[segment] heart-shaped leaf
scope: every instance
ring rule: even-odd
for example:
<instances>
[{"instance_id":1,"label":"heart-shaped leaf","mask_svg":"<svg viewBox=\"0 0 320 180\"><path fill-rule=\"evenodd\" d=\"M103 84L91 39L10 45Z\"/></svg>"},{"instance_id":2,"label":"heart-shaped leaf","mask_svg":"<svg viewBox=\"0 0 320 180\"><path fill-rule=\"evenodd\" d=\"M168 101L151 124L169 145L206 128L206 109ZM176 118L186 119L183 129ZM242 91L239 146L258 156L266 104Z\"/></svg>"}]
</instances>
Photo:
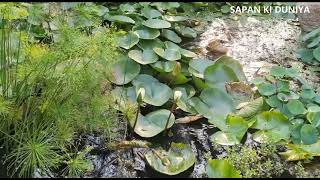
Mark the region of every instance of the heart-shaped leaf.
<instances>
[{"instance_id":1,"label":"heart-shaped leaf","mask_svg":"<svg viewBox=\"0 0 320 180\"><path fill-rule=\"evenodd\" d=\"M126 58L124 58L113 65L111 75L110 81L118 85L121 85L126 84L132 81L140 72L140 65L138 64L134 61L130 59Z\"/></svg>"},{"instance_id":2,"label":"heart-shaped leaf","mask_svg":"<svg viewBox=\"0 0 320 180\"><path fill-rule=\"evenodd\" d=\"M240 116L244 118L249 118L255 115L263 110L264 102L263 97L259 97L261 98L258 98L252 101L247 104L236 113L239 117Z\"/></svg>"},{"instance_id":3,"label":"heart-shaped leaf","mask_svg":"<svg viewBox=\"0 0 320 180\"><path fill-rule=\"evenodd\" d=\"M266 83L262 83L264 84L260 84L258 87L258 90L260 94L266 96L270 96L276 93L277 91L277 89L275 85L274 84Z\"/></svg>"},{"instance_id":4,"label":"heart-shaped leaf","mask_svg":"<svg viewBox=\"0 0 320 180\"><path fill-rule=\"evenodd\" d=\"M132 82L132 83L136 88L136 93L141 87L145 89L145 96L143 100L145 102L152 105L157 106L161 106L169 100L172 96L172 90L166 85L162 83L161 83L156 79L149 75L143 74L139 74Z\"/></svg>"},{"instance_id":5,"label":"heart-shaped leaf","mask_svg":"<svg viewBox=\"0 0 320 180\"><path fill-rule=\"evenodd\" d=\"M160 17L161 15L161 13L159 11L149 7L144 7L141 11L142 15L147 18L150 19L157 18L155 17Z\"/></svg>"},{"instance_id":6,"label":"heart-shaped leaf","mask_svg":"<svg viewBox=\"0 0 320 180\"><path fill-rule=\"evenodd\" d=\"M237 76L240 81L247 81L242 65L236 60L229 56L226 55L219 57L220 58L215 61L216 66L217 65L222 64L227 66L232 69Z\"/></svg>"},{"instance_id":7,"label":"heart-shaped leaf","mask_svg":"<svg viewBox=\"0 0 320 180\"><path fill-rule=\"evenodd\" d=\"M308 63L312 62L313 58L314 58L313 54L313 50L311 49L307 49L303 48L303 49L296 50L298 51L296 52L297 58L299 58L304 62Z\"/></svg>"},{"instance_id":8,"label":"heart-shaped leaf","mask_svg":"<svg viewBox=\"0 0 320 180\"><path fill-rule=\"evenodd\" d=\"M135 22L133 19L127 16L121 15L117 15L111 16L107 14L107 15L104 17L110 21L118 22L123 23L127 23L134 24Z\"/></svg>"},{"instance_id":9,"label":"heart-shaped leaf","mask_svg":"<svg viewBox=\"0 0 320 180\"><path fill-rule=\"evenodd\" d=\"M138 116L137 122L136 126L134 130L139 136L144 137L153 137L165 130L166 123L169 117L170 113L170 111L165 109L159 109L161 110L154 111L144 116L140 114ZM169 128L174 124L175 118L173 114L171 114L168 125L168 129ZM135 118L131 118L133 119L130 119L130 123L131 127L133 126Z\"/></svg>"},{"instance_id":10,"label":"heart-shaped leaf","mask_svg":"<svg viewBox=\"0 0 320 180\"><path fill-rule=\"evenodd\" d=\"M190 60L189 63L189 68L188 68L192 75L193 75L199 78L204 78L204 72L206 68L214 64L214 62L210 60L206 59L193 59L195 60Z\"/></svg>"},{"instance_id":11,"label":"heart-shaped leaf","mask_svg":"<svg viewBox=\"0 0 320 180\"><path fill-rule=\"evenodd\" d=\"M154 63L158 60L158 57L153 50L142 50L144 51L136 50L130 50L128 54L129 58L130 58L139 63L140 64L144 64L142 65Z\"/></svg>"},{"instance_id":12,"label":"heart-shaped leaf","mask_svg":"<svg viewBox=\"0 0 320 180\"><path fill-rule=\"evenodd\" d=\"M290 100L286 105L290 113L292 113L294 115L304 114L306 111L305 107L304 107L303 103L302 103L298 100Z\"/></svg>"},{"instance_id":13,"label":"heart-shaped leaf","mask_svg":"<svg viewBox=\"0 0 320 180\"><path fill-rule=\"evenodd\" d=\"M158 54L161 57L167 60L171 61L175 61L181 59L181 54L179 50L175 49L165 49L165 50L161 48L156 48L158 47L154 48L153 49L157 55Z\"/></svg>"},{"instance_id":14,"label":"heart-shaped leaf","mask_svg":"<svg viewBox=\"0 0 320 180\"><path fill-rule=\"evenodd\" d=\"M229 67L225 65L221 64L215 64L206 68L204 72L204 79L205 79L207 83L214 84L219 84L229 82L235 82L239 81L238 77L237 76L233 70Z\"/></svg>"},{"instance_id":15,"label":"heart-shaped leaf","mask_svg":"<svg viewBox=\"0 0 320 180\"><path fill-rule=\"evenodd\" d=\"M181 26L176 26L174 27L176 31L177 32L183 36L183 37L192 38L196 38L197 34L196 31L189 27L184 26L180 25Z\"/></svg>"},{"instance_id":16,"label":"heart-shaped leaf","mask_svg":"<svg viewBox=\"0 0 320 180\"><path fill-rule=\"evenodd\" d=\"M266 142L276 143L283 139L284 140L288 140L290 136L290 123L287 117L282 114L282 113L275 111L267 111L269 112L264 112L254 117L255 123L250 127L255 129L259 129L260 131L255 132L253 135L253 139L261 143L268 143Z\"/></svg>"},{"instance_id":17,"label":"heart-shaped leaf","mask_svg":"<svg viewBox=\"0 0 320 180\"><path fill-rule=\"evenodd\" d=\"M317 48L313 50L313 54L314 58L318 61L320 61L320 46L318 47Z\"/></svg>"},{"instance_id":18,"label":"heart-shaped leaf","mask_svg":"<svg viewBox=\"0 0 320 180\"><path fill-rule=\"evenodd\" d=\"M158 37L159 35L160 37L160 31L156 29L152 29L147 27L138 27L140 28L136 28L134 32L137 34L140 39L154 39Z\"/></svg>"},{"instance_id":19,"label":"heart-shaped leaf","mask_svg":"<svg viewBox=\"0 0 320 180\"><path fill-rule=\"evenodd\" d=\"M301 135L301 139L304 144L308 145L316 143L318 139L319 133L317 129L311 125L310 124L306 124L302 126L300 131Z\"/></svg>"},{"instance_id":20,"label":"heart-shaped leaf","mask_svg":"<svg viewBox=\"0 0 320 180\"><path fill-rule=\"evenodd\" d=\"M157 29L170 28L171 26L171 24L167 21L159 19L149 19L147 20L142 22L142 24L150 28Z\"/></svg>"},{"instance_id":21,"label":"heart-shaped leaf","mask_svg":"<svg viewBox=\"0 0 320 180\"><path fill-rule=\"evenodd\" d=\"M143 50L153 50L153 48L162 48L164 47L164 43L159 39L157 38L153 40L139 40L138 47L142 49Z\"/></svg>"},{"instance_id":22,"label":"heart-shaped leaf","mask_svg":"<svg viewBox=\"0 0 320 180\"><path fill-rule=\"evenodd\" d=\"M125 35L118 38L118 45L123 48L125 49L129 49L135 45L139 42L139 38L135 33L131 32L129 32L129 33Z\"/></svg>"},{"instance_id":23,"label":"heart-shaped leaf","mask_svg":"<svg viewBox=\"0 0 320 180\"><path fill-rule=\"evenodd\" d=\"M207 171L208 177L211 178L241 178L240 172L239 171L235 169L236 168L227 161L229 160L221 159L210 159L208 162Z\"/></svg>"},{"instance_id":24,"label":"heart-shaped leaf","mask_svg":"<svg viewBox=\"0 0 320 180\"><path fill-rule=\"evenodd\" d=\"M188 19L188 17L182 16L172 16L167 15L163 16L164 19L170 22L175 22L184 21Z\"/></svg>"},{"instance_id":25,"label":"heart-shaped leaf","mask_svg":"<svg viewBox=\"0 0 320 180\"><path fill-rule=\"evenodd\" d=\"M174 31L166 29L164 29L163 28L162 33L161 35L167 39L171 41L176 43L180 43L182 40Z\"/></svg>"},{"instance_id":26,"label":"heart-shaped leaf","mask_svg":"<svg viewBox=\"0 0 320 180\"><path fill-rule=\"evenodd\" d=\"M157 61L156 63L150 64L152 68L153 68L160 72L172 72L175 66L175 61Z\"/></svg>"},{"instance_id":27,"label":"heart-shaped leaf","mask_svg":"<svg viewBox=\"0 0 320 180\"><path fill-rule=\"evenodd\" d=\"M181 98L177 101L177 106L184 111L187 112L195 114L197 113L195 109L188 103L188 101L195 93L195 91L192 86L189 85L189 90L187 93L187 87L180 86L173 89L174 92L180 91L182 94Z\"/></svg>"},{"instance_id":28,"label":"heart-shaped leaf","mask_svg":"<svg viewBox=\"0 0 320 180\"><path fill-rule=\"evenodd\" d=\"M172 143L171 144L171 148L167 151L160 149L153 150L146 153L145 157L148 163L152 168L161 173L169 175L176 175L190 168L195 163L196 159L196 157L191 148L190 145L180 143L176 143L174 142Z\"/></svg>"}]
</instances>

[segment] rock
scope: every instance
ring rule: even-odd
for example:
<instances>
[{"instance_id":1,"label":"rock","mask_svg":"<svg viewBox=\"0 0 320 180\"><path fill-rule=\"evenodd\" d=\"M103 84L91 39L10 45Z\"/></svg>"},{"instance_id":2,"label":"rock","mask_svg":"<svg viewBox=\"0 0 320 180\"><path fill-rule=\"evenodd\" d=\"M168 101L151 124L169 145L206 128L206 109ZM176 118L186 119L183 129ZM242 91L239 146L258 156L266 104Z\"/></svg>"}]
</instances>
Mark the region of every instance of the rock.
<instances>
[{"instance_id":1,"label":"rock","mask_svg":"<svg viewBox=\"0 0 320 180\"><path fill-rule=\"evenodd\" d=\"M302 28L304 31L311 31L319 27L320 27L320 2L300 2L296 4L299 6L309 7L310 13L298 13L298 17Z\"/></svg>"}]
</instances>

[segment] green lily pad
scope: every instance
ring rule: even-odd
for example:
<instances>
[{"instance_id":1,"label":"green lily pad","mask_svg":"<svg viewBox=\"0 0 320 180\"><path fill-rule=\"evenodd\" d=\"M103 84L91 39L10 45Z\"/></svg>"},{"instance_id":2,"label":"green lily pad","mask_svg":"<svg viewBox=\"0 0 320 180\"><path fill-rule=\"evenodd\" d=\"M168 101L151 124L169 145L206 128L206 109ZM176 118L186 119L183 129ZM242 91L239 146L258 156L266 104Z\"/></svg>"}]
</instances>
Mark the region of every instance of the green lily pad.
<instances>
[{"instance_id":1,"label":"green lily pad","mask_svg":"<svg viewBox=\"0 0 320 180\"><path fill-rule=\"evenodd\" d=\"M277 95L273 95L271 96L266 99L266 103L271 107L278 108L282 107L282 103L283 104L278 98Z\"/></svg>"},{"instance_id":2,"label":"green lily pad","mask_svg":"<svg viewBox=\"0 0 320 180\"><path fill-rule=\"evenodd\" d=\"M303 36L302 40L305 41L306 41L314 37L320 33L320 28L318 28L310 32Z\"/></svg>"},{"instance_id":3,"label":"green lily pad","mask_svg":"<svg viewBox=\"0 0 320 180\"><path fill-rule=\"evenodd\" d=\"M120 7L120 10L124 12L128 12L131 13L135 11L135 7L132 5L128 3L124 3L126 4L120 4L119 9Z\"/></svg>"},{"instance_id":4,"label":"green lily pad","mask_svg":"<svg viewBox=\"0 0 320 180\"><path fill-rule=\"evenodd\" d=\"M214 64L214 62L210 60L206 59L193 59L195 60L190 60L189 63L189 68L188 68L192 75L194 75L195 77L202 78L203 80L204 76L204 72L206 68Z\"/></svg>"},{"instance_id":5,"label":"green lily pad","mask_svg":"<svg viewBox=\"0 0 320 180\"><path fill-rule=\"evenodd\" d=\"M298 100L290 100L286 105L290 113L292 113L294 115L304 114L306 111L305 107L304 107L303 103L302 103Z\"/></svg>"},{"instance_id":6,"label":"green lily pad","mask_svg":"<svg viewBox=\"0 0 320 180\"><path fill-rule=\"evenodd\" d=\"M313 39L313 41L308 44L307 47L310 48L316 47L320 42L320 36L316 37L318 38Z\"/></svg>"},{"instance_id":7,"label":"green lily pad","mask_svg":"<svg viewBox=\"0 0 320 180\"><path fill-rule=\"evenodd\" d=\"M157 55L153 50L146 50L142 51L138 50L130 50L128 54L129 58L130 58L139 63L140 64L144 64L142 65L154 63L159 59Z\"/></svg>"},{"instance_id":8,"label":"green lily pad","mask_svg":"<svg viewBox=\"0 0 320 180\"><path fill-rule=\"evenodd\" d=\"M219 127L223 126L225 122L227 115L235 110L235 106L233 101L231 97L225 92L217 88L207 88L202 91L199 98L191 98L191 105L196 109L199 114L209 119L209 122Z\"/></svg>"},{"instance_id":9,"label":"green lily pad","mask_svg":"<svg viewBox=\"0 0 320 180\"><path fill-rule=\"evenodd\" d=\"M142 24L150 28L157 29L170 28L171 26L171 24L167 21L159 19L149 19L147 20L142 22Z\"/></svg>"},{"instance_id":10,"label":"green lily pad","mask_svg":"<svg viewBox=\"0 0 320 180\"><path fill-rule=\"evenodd\" d=\"M282 77L286 75L287 74L286 69L286 68L279 66L273 66L270 70L270 74L276 77Z\"/></svg>"},{"instance_id":11,"label":"green lily pad","mask_svg":"<svg viewBox=\"0 0 320 180\"><path fill-rule=\"evenodd\" d=\"M235 169L236 168L227 161L229 160L221 159L210 159L208 162L207 170L207 174L209 178L241 178L241 175L239 171Z\"/></svg>"},{"instance_id":12,"label":"green lily pad","mask_svg":"<svg viewBox=\"0 0 320 180\"><path fill-rule=\"evenodd\" d=\"M307 49L303 48L303 49L296 50L298 51L296 52L297 58L299 58L304 62L308 63L312 62L313 58L314 58L313 54L313 50L311 49Z\"/></svg>"},{"instance_id":13,"label":"green lily pad","mask_svg":"<svg viewBox=\"0 0 320 180\"><path fill-rule=\"evenodd\" d=\"M145 96L143 100L145 102L152 105L157 106L161 106L169 100L172 96L172 90L166 85L162 83L161 83L156 79L149 75L145 74L139 74L132 82L132 84L136 87L136 91L138 91L141 87L145 89Z\"/></svg>"},{"instance_id":14,"label":"green lily pad","mask_svg":"<svg viewBox=\"0 0 320 180\"><path fill-rule=\"evenodd\" d=\"M163 29L162 32L162 36L171 41L176 43L180 43L182 40L174 31L166 29Z\"/></svg>"},{"instance_id":15,"label":"green lily pad","mask_svg":"<svg viewBox=\"0 0 320 180\"><path fill-rule=\"evenodd\" d=\"M110 81L118 85L121 85L126 84L132 81L140 72L140 65L138 64L134 61L130 59L126 58L124 58L113 65L111 75Z\"/></svg>"},{"instance_id":16,"label":"green lily pad","mask_svg":"<svg viewBox=\"0 0 320 180\"><path fill-rule=\"evenodd\" d=\"M208 84L203 81L203 80L193 75L192 74L192 79L194 84L197 89L201 91L202 90L206 88L209 88Z\"/></svg>"},{"instance_id":17,"label":"green lily pad","mask_svg":"<svg viewBox=\"0 0 320 180\"><path fill-rule=\"evenodd\" d=\"M179 50L175 49L167 49L157 48L158 47L154 48L153 49L157 55L158 54L161 57L167 60L171 61L175 61L181 59L181 54Z\"/></svg>"},{"instance_id":18,"label":"green lily pad","mask_svg":"<svg viewBox=\"0 0 320 180\"><path fill-rule=\"evenodd\" d=\"M159 11L149 7L145 7L141 10L141 14L145 17L149 19L151 19L156 18L161 16L161 13Z\"/></svg>"},{"instance_id":19,"label":"green lily pad","mask_svg":"<svg viewBox=\"0 0 320 180\"><path fill-rule=\"evenodd\" d=\"M176 31L177 32L184 37L191 38L196 38L197 34L196 31L189 27L184 26L180 25L181 26L176 26L174 27Z\"/></svg>"},{"instance_id":20,"label":"green lily pad","mask_svg":"<svg viewBox=\"0 0 320 180\"><path fill-rule=\"evenodd\" d=\"M160 39L156 38L157 39L149 40L143 40L141 39L137 45L137 46L143 50L153 50L153 48L163 48L164 46L164 44Z\"/></svg>"},{"instance_id":21,"label":"green lily pad","mask_svg":"<svg viewBox=\"0 0 320 180\"><path fill-rule=\"evenodd\" d=\"M118 45L123 48L125 49L129 49L135 45L139 42L139 39L138 35L132 32L129 32L129 33L125 35L118 38Z\"/></svg>"},{"instance_id":22,"label":"green lily pad","mask_svg":"<svg viewBox=\"0 0 320 180\"><path fill-rule=\"evenodd\" d=\"M233 145L240 144L241 141L248 129L248 122L241 117L228 115L228 116L224 125L219 127L220 126L216 126L223 131L219 131L214 134L210 137L211 141L223 145Z\"/></svg>"},{"instance_id":23,"label":"green lily pad","mask_svg":"<svg viewBox=\"0 0 320 180\"><path fill-rule=\"evenodd\" d=\"M277 91L280 92L284 92L288 93L290 92L290 88L289 81L283 80L278 80L277 83Z\"/></svg>"},{"instance_id":24,"label":"green lily pad","mask_svg":"<svg viewBox=\"0 0 320 180\"><path fill-rule=\"evenodd\" d=\"M113 16L107 15L104 17L110 21L118 22L122 23L126 23L135 24L135 21L131 18L127 16L121 15L115 15Z\"/></svg>"},{"instance_id":25,"label":"green lily pad","mask_svg":"<svg viewBox=\"0 0 320 180\"><path fill-rule=\"evenodd\" d=\"M316 94L313 89L302 89L301 93L301 97L304 99L306 99L310 100L314 98L315 96L316 98Z\"/></svg>"},{"instance_id":26,"label":"green lily pad","mask_svg":"<svg viewBox=\"0 0 320 180\"><path fill-rule=\"evenodd\" d=\"M255 123L250 127L255 129L259 129L260 131L255 132L253 135L253 139L258 142L263 143L268 143L268 142L272 143L276 143L280 141L281 140L288 140L290 136L290 123L287 117L282 114L282 113L275 111L270 111L272 112L267 111L260 114L254 117Z\"/></svg>"},{"instance_id":27,"label":"green lily pad","mask_svg":"<svg viewBox=\"0 0 320 180\"><path fill-rule=\"evenodd\" d=\"M260 112L264 109L264 102L263 97L260 97L252 101L247 104L236 113L237 115L242 117L245 118L250 118Z\"/></svg>"},{"instance_id":28,"label":"green lily pad","mask_svg":"<svg viewBox=\"0 0 320 180\"><path fill-rule=\"evenodd\" d=\"M167 151L160 149L153 150L146 153L145 157L148 163L152 168L161 173L169 175L176 175L192 167L196 160L196 157L191 148L190 145L180 143L176 143L175 142L171 143L171 148Z\"/></svg>"},{"instance_id":29,"label":"green lily pad","mask_svg":"<svg viewBox=\"0 0 320 180\"><path fill-rule=\"evenodd\" d=\"M313 54L314 58L318 61L320 61L320 46L318 47L317 48L313 50Z\"/></svg>"},{"instance_id":30,"label":"green lily pad","mask_svg":"<svg viewBox=\"0 0 320 180\"><path fill-rule=\"evenodd\" d=\"M320 126L320 112L308 112L306 118L307 116L307 120L311 123L312 126L313 124L313 127L317 127L316 128Z\"/></svg>"},{"instance_id":31,"label":"green lily pad","mask_svg":"<svg viewBox=\"0 0 320 180\"><path fill-rule=\"evenodd\" d=\"M164 19L170 22L175 22L184 21L188 19L188 17L182 16L172 16L167 15L163 16Z\"/></svg>"},{"instance_id":32,"label":"green lily pad","mask_svg":"<svg viewBox=\"0 0 320 180\"><path fill-rule=\"evenodd\" d=\"M140 28L136 28L134 32L137 34L140 39L154 39L158 37L159 35L160 37L160 31L156 29L152 29L147 27L138 27Z\"/></svg>"},{"instance_id":33,"label":"green lily pad","mask_svg":"<svg viewBox=\"0 0 320 180\"><path fill-rule=\"evenodd\" d=\"M266 96L270 96L276 93L277 91L276 87L275 86L275 85L268 83L263 83L265 84L260 84L258 87L258 92L262 95Z\"/></svg>"},{"instance_id":34,"label":"green lily pad","mask_svg":"<svg viewBox=\"0 0 320 180\"><path fill-rule=\"evenodd\" d=\"M156 63L150 64L152 68L153 68L159 72L172 72L175 66L176 62L174 61L157 61Z\"/></svg>"},{"instance_id":35,"label":"green lily pad","mask_svg":"<svg viewBox=\"0 0 320 180\"><path fill-rule=\"evenodd\" d=\"M134 130L139 136L144 137L153 137L165 130L165 126L170 114L170 111L165 109L159 109L161 110L154 111L144 116L140 114L138 116L137 122L136 126ZM169 128L174 124L175 118L173 114L171 114L168 125L168 129ZM133 126L135 118L132 119L130 119L130 123L131 127Z\"/></svg>"},{"instance_id":36,"label":"green lily pad","mask_svg":"<svg viewBox=\"0 0 320 180\"><path fill-rule=\"evenodd\" d=\"M188 91L186 85L185 87L181 86L176 87L172 90L175 91L173 92L180 91L182 94L181 98L177 101L177 106L182 110L186 112L192 113L195 114L197 113L195 109L190 105L188 101L195 93L195 91L192 86L189 85Z\"/></svg>"},{"instance_id":37,"label":"green lily pad","mask_svg":"<svg viewBox=\"0 0 320 180\"><path fill-rule=\"evenodd\" d=\"M206 83L215 84L219 84L229 82L238 82L239 80L237 76L233 70L229 67L225 65L221 64L215 64L206 68L204 72L204 78L206 82Z\"/></svg>"},{"instance_id":38,"label":"green lily pad","mask_svg":"<svg viewBox=\"0 0 320 180\"><path fill-rule=\"evenodd\" d=\"M301 135L301 140L303 143L304 144L308 145L316 143L318 139L319 133L317 129L311 125L310 124L306 124L302 126L300 131Z\"/></svg>"},{"instance_id":39,"label":"green lily pad","mask_svg":"<svg viewBox=\"0 0 320 180\"><path fill-rule=\"evenodd\" d=\"M197 57L197 54L191 51L181 48L180 49L181 55L187 58L193 58Z\"/></svg>"}]
</instances>

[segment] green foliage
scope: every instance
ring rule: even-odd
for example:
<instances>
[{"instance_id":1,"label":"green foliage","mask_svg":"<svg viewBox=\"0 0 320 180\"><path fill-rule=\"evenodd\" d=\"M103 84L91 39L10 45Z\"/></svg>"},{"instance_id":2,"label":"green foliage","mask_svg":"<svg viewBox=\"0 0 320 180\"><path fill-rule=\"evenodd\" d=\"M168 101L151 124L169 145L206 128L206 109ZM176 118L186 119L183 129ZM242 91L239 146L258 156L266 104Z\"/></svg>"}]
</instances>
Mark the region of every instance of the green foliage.
<instances>
[{"instance_id":1,"label":"green foliage","mask_svg":"<svg viewBox=\"0 0 320 180\"><path fill-rule=\"evenodd\" d=\"M301 40L302 38L302 44L303 48L297 50L297 57L307 64L319 65L320 57L320 28L319 28L312 31L302 35Z\"/></svg>"}]
</instances>

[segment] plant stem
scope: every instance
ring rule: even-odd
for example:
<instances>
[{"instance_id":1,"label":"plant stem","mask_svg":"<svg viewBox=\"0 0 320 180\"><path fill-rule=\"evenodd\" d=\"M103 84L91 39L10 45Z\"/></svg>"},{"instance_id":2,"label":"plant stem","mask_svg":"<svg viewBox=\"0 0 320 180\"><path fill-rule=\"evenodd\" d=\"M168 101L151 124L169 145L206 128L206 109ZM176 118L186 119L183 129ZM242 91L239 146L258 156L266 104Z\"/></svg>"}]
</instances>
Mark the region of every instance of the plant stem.
<instances>
[{"instance_id":1,"label":"plant stem","mask_svg":"<svg viewBox=\"0 0 320 180\"><path fill-rule=\"evenodd\" d=\"M136 114L135 121L133 127L133 132L135 128L138 120L138 116L140 111L140 103L138 103L138 108Z\"/></svg>"},{"instance_id":2,"label":"plant stem","mask_svg":"<svg viewBox=\"0 0 320 180\"><path fill-rule=\"evenodd\" d=\"M173 113L173 112L176 108L176 102L174 102L170 110L170 114L169 114L165 127L165 133L166 131L165 135L169 134L168 133L167 129L169 124L169 119L170 121L171 116Z\"/></svg>"}]
</instances>

